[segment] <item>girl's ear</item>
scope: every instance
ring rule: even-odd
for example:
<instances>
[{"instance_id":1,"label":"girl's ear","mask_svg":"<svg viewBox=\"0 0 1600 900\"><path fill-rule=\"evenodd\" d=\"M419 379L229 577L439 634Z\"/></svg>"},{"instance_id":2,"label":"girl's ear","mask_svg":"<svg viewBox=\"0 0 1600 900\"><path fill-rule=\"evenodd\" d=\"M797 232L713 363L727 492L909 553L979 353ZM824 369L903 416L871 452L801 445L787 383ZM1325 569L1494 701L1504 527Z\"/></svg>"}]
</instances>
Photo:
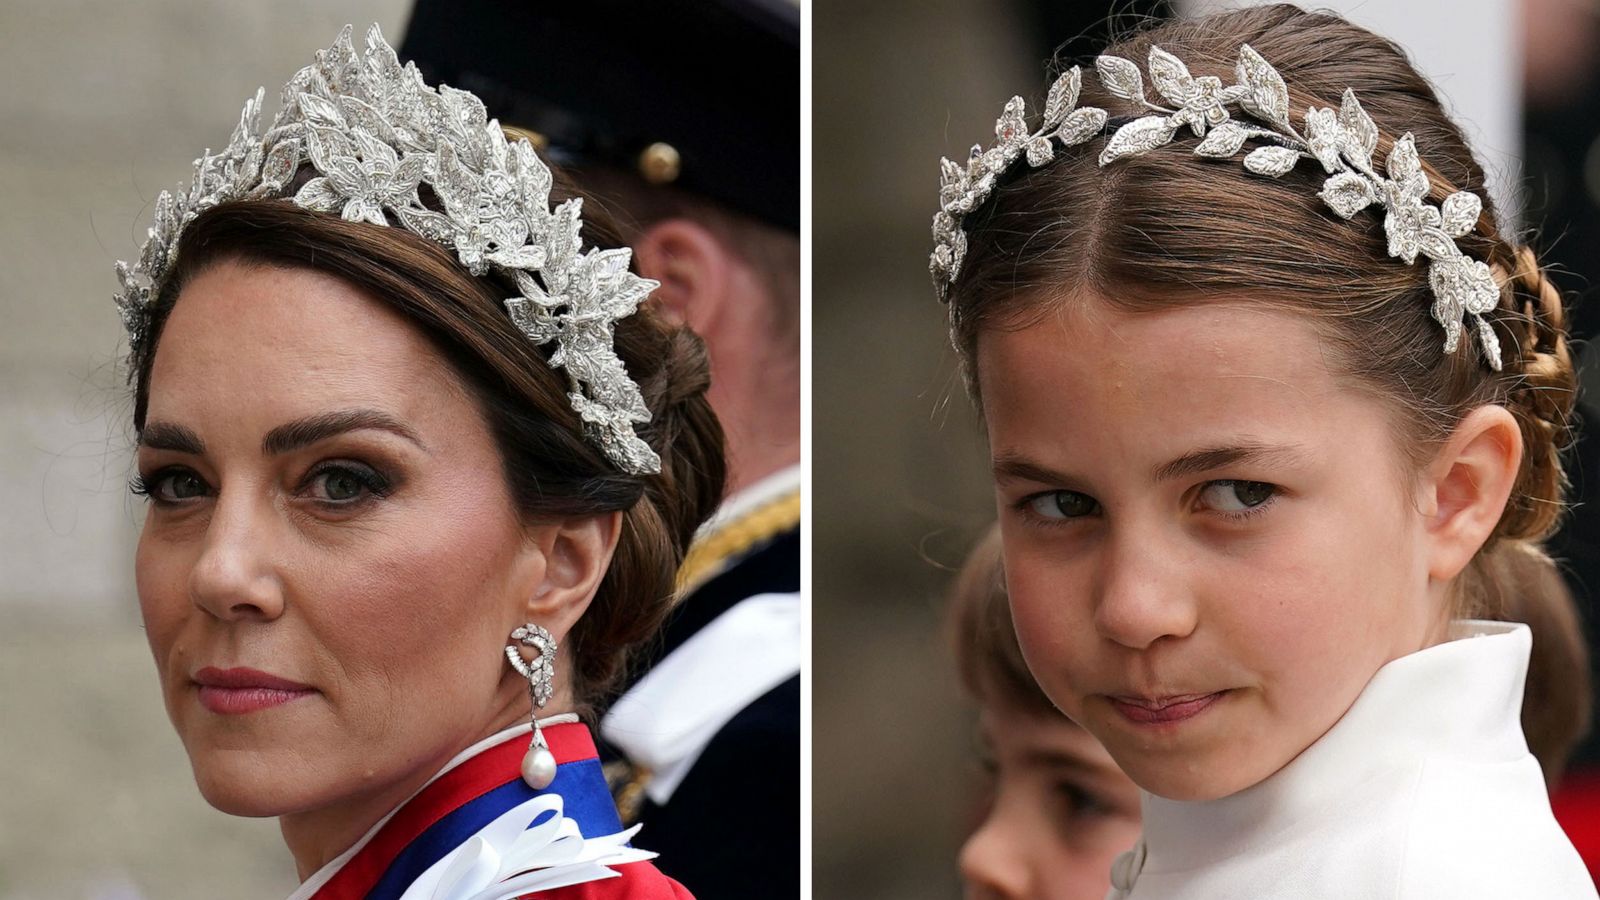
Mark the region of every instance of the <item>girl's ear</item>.
<instances>
[{"instance_id":1,"label":"girl's ear","mask_svg":"<svg viewBox=\"0 0 1600 900\"><path fill-rule=\"evenodd\" d=\"M621 511L598 515L577 517L536 525L528 529L529 552L542 560L542 575L528 588L525 606L526 621L540 624L562 640L590 604L607 570L618 543L622 520Z\"/></svg>"},{"instance_id":2,"label":"girl's ear","mask_svg":"<svg viewBox=\"0 0 1600 900\"><path fill-rule=\"evenodd\" d=\"M1429 575L1434 581L1448 581L1460 573L1492 534L1501 517L1519 473L1523 452L1521 432L1515 417L1501 405L1485 405L1463 418L1425 472L1419 500L1427 534Z\"/></svg>"}]
</instances>

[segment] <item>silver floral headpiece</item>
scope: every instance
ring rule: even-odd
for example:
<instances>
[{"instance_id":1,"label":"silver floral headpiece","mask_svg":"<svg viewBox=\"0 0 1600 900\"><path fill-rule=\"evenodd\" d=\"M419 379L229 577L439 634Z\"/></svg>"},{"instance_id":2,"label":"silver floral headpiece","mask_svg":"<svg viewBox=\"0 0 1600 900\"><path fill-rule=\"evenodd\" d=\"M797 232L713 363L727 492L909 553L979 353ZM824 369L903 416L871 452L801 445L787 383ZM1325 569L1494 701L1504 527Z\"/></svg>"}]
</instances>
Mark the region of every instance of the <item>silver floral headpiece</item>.
<instances>
[{"instance_id":1,"label":"silver floral headpiece","mask_svg":"<svg viewBox=\"0 0 1600 900\"><path fill-rule=\"evenodd\" d=\"M408 230L448 247L474 276L499 272L514 281L520 294L504 301L512 322L536 345L555 344L548 362L568 375L570 400L588 435L619 468L634 475L660 472L661 460L633 429L651 418L641 392L614 351L614 322L633 313L659 284L631 273L629 249L581 250L581 198L550 208L551 172L526 140L509 141L478 98L466 91L426 85L414 64L401 65L375 24L367 33L365 54L355 52L347 25L330 48L316 54L316 63L299 71L283 89L281 109L263 135L259 128L264 91L248 102L225 150L196 159L191 185L158 195L153 225L136 264L116 263L121 289L115 297L136 360L145 349L151 304L172 266L182 231L202 211L231 200L280 198L305 161L318 172L291 197L295 205L377 225L390 225L386 212ZM426 183L443 206L443 214L424 207L417 190Z\"/></svg>"},{"instance_id":2,"label":"silver floral headpiece","mask_svg":"<svg viewBox=\"0 0 1600 900\"><path fill-rule=\"evenodd\" d=\"M1467 191L1452 193L1438 208L1426 202L1431 188L1410 132L1395 140L1381 175L1372 164L1379 131L1351 90L1345 90L1340 109L1316 108L1306 111L1303 136L1290 122L1288 91L1280 74L1248 45L1243 45L1235 68L1237 83L1225 86L1216 76L1193 77L1181 60L1156 46L1149 51L1148 70L1155 89L1173 109L1147 99L1140 69L1130 60L1108 55L1095 60L1099 81L1114 96L1140 104L1156 114L1112 121L1104 109L1076 107L1082 76L1076 65L1060 76L1049 91L1040 128L1027 129L1023 98L1011 98L996 125L997 145L987 149L975 145L966 167L941 159L940 211L934 218L930 270L941 302L960 273L967 243L961 220L988 199L998 179L1022 156L1035 169L1052 160L1057 142L1066 147L1082 144L1116 126L1097 158L1101 166L1169 144L1186 125L1201 140L1192 152L1203 157L1232 158L1250 141L1261 142L1244 157L1244 168L1257 175L1279 178L1305 157L1319 161L1328 175L1318 196L1341 218L1349 219L1372 204L1384 207L1389 255L1413 263L1419 255L1428 257L1433 316L1445 330L1444 353L1457 351L1464 318L1471 315L1484 356L1495 371L1501 368L1500 344L1484 314L1496 308L1500 290L1487 264L1463 255L1453 240L1474 230L1483 208L1479 196ZM1228 112L1235 104L1255 122L1234 121Z\"/></svg>"}]
</instances>

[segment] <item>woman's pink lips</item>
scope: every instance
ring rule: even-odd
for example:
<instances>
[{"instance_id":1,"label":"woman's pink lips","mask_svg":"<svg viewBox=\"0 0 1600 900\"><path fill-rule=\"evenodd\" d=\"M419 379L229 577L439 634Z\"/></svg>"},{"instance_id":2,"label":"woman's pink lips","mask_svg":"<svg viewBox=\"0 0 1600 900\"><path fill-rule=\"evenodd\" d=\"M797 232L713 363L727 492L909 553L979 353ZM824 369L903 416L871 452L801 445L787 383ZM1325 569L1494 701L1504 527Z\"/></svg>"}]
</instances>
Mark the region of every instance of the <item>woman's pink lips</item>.
<instances>
[{"instance_id":1,"label":"woman's pink lips","mask_svg":"<svg viewBox=\"0 0 1600 900\"><path fill-rule=\"evenodd\" d=\"M1140 697L1110 697L1111 704L1128 720L1140 725L1165 725L1178 723L1197 716L1222 697L1225 690L1208 694L1179 696L1152 700Z\"/></svg>"},{"instance_id":2,"label":"woman's pink lips","mask_svg":"<svg viewBox=\"0 0 1600 900\"><path fill-rule=\"evenodd\" d=\"M315 693L314 689L306 685L256 670L247 668L220 669L206 666L195 673L192 680L198 685L200 703L212 712L227 715L247 713L276 706Z\"/></svg>"}]
</instances>

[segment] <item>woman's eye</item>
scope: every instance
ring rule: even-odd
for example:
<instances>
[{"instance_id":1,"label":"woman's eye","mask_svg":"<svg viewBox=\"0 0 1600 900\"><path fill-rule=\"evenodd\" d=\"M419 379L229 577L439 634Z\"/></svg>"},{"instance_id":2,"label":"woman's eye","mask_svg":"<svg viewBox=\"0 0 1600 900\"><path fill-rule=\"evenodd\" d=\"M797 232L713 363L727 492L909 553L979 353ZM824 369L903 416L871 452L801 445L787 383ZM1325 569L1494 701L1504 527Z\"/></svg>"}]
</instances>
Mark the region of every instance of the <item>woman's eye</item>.
<instances>
[{"instance_id":1,"label":"woman's eye","mask_svg":"<svg viewBox=\"0 0 1600 900\"><path fill-rule=\"evenodd\" d=\"M1027 498L1024 502L1031 511L1042 518L1057 520L1078 518L1091 515L1098 510L1098 503L1093 498L1079 492L1062 490L1046 492Z\"/></svg>"},{"instance_id":2,"label":"woman's eye","mask_svg":"<svg viewBox=\"0 0 1600 900\"><path fill-rule=\"evenodd\" d=\"M1226 513L1239 513L1258 508L1272 499L1277 490L1276 486L1268 483L1236 480L1225 480L1213 482L1205 486L1201 493L1202 504L1207 508Z\"/></svg>"},{"instance_id":3,"label":"woman's eye","mask_svg":"<svg viewBox=\"0 0 1600 900\"><path fill-rule=\"evenodd\" d=\"M166 469L147 477L142 475L135 477L130 487L135 494L147 496L159 503L176 503L204 496L209 487L201 477L190 469Z\"/></svg>"},{"instance_id":4,"label":"woman's eye","mask_svg":"<svg viewBox=\"0 0 1600 900\"><path fill-rule=\"evenodd\" d=\"M369 494L383 496L387 486L386 480L375 471L367 467L348 464L328 465L314 471L308 481L311 494L318 500L336 504L356 502Z\"/></svg>"}]
</instances>

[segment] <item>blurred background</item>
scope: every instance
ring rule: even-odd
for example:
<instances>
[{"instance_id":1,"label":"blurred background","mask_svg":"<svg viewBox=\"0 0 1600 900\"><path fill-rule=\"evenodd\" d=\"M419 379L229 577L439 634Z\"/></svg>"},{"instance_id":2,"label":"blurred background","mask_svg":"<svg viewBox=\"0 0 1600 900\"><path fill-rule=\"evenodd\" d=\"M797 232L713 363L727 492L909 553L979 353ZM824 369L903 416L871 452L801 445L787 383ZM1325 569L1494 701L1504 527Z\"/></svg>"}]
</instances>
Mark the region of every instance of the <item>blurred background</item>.
<instances>
[{"instance_id":1,"label":"blurred background","mask_svg":"<svg viewBox=\"0 0 1600 900\"><path fill-rule=\"evenodd\" d=\"M1047 87L1045 63L1060 45L1069 59L1087 63L1110 30L1127 30L1149 15L1196 14L1222 4L1040 0L814 0L813 111L813 738L814 884L816 897L897 899L959 897L955 854L973 820L978 778L971 711L961 695L941 628L943 598L952 570L994 515L982 434L969 408L926 271L940 155L964 161L971 143L992 144L994 123L1006 98L1020 93L1036 111ZM1591 295L1600 253L1600 72L1600 4L1590 0L1407 0L1403 2L1318 2L1402 43L1443 93L1492 176L1491 189L1501 207L1520 216L1569 292ZM1568 560L1586 615L1600 574L1593 506L1580 508L1555 549ZM1578 450L1590 472L1575 474L1580 502L1600 475L1592 440ZM1593 303L1579 302L1578 332L1594 334ZM1593 352L1584 354L1590 383L1600 374ZM1596 758L1593 738L1579 755Z\"/></svg>"},{"instance_id":2,"label":"blurred background","mask_svg":"<svg viewBox=\"0 0 1600 900\"><path fill-rule=\"evenodd\" d=\"M394 42L403 34L409 0L277 0L271 3L217 3L188 0L0 2L0 331L0 675L0 846L0 900L210 900L222 892L237 898L284 898L298 885L274 820L238 819L211 810L195 789L182 748L168 722L139 620L131 559L144 505L125 490L131 469L130 405L118 367L123 333L111 302L114 260L136 257L158 191L187 181L196 155L225 144L246 99L265 85L270 116L281 84L334 39L341 25L377 22Z\"/></svg>"}]
</instances>

